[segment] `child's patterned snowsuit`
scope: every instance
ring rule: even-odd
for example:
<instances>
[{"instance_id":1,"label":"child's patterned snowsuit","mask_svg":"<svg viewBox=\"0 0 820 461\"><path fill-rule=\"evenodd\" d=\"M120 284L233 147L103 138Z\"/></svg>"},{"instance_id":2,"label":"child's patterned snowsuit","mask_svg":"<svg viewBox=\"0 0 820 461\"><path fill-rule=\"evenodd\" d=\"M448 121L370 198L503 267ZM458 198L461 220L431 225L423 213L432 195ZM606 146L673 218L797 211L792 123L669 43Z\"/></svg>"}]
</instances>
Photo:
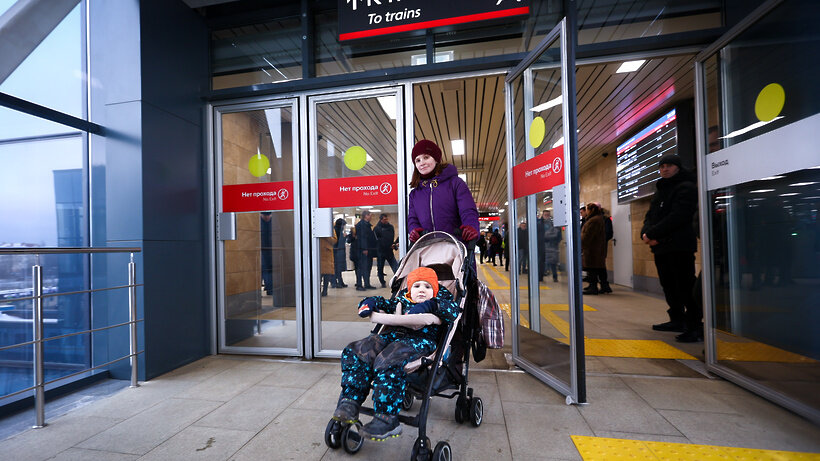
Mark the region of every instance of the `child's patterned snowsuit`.
<instances>
[{"instance_id":1,"label":"child's patterned snowsuit","mask_svg":"<svg viewBox=\"0 0 820 461\"><path fill-rule=\"evenodd\" d=\"M406 379L405 365L423 356L427 356L435 350L439 328L448 328L458 316L459 308L449 291L440 286L436 298L438 307L432 313L442 320L442 325L428 325L418 330L397 326L386 327L380 335L373 334L350 344L344 349L341 358L341 366L343 374L341 383L342 389L340 398L349 398L362 404L369 393L372 381L374 409L375 413L395 415L399 413L402 399L405 393ZM402 313L406 313L415 304L408 297L406 287L392 300L376 297L376 311L392 314L396 312L396 303L402 302Z\"/></svg>"}]
</instances>

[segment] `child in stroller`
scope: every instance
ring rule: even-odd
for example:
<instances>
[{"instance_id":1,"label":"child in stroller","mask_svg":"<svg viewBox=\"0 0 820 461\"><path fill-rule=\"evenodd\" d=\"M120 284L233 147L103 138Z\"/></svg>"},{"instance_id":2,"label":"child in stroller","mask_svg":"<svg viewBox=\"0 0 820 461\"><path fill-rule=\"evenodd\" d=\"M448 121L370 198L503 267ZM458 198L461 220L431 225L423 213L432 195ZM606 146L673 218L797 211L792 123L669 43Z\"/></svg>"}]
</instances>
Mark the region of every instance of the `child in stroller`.
<instances>
[{"instance_id":1,"label":"child in stroller","mask_svg":"<svg viewBox=\"0 0 820 461\"><path fill-rule=\"evenodd\" d=\"M342 391L332 419L347 424L356 424L358 420L360 407L369 393L372 381L374 419L361 428L362 435L376 441L399 436L402 431L398 415L405 397L407 382L405 367L408 363L432 353L436 348L440 328L448 329L459 315L460 308L449 291L440 285L435 271L427 267L418 267L407 276L407 286L390 300L379 296L364 298L359 305L359 315L365 318L378 313L414 316L401 322L404 326L390 325L379 333L351 343L344 350L341 357L342 377L341 383Z\"/></svg>"}]
</instances>

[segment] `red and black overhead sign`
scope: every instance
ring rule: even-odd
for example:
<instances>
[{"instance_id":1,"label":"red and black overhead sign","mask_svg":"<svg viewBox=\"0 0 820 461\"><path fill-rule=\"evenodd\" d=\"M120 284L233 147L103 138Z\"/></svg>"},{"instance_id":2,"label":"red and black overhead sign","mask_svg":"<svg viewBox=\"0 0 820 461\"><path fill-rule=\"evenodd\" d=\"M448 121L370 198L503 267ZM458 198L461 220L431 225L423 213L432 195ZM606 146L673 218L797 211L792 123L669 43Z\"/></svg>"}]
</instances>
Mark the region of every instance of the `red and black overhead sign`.
<instances>
[{"instance_id":1,"label":"red and black overhead sign","mask_svg":"<svg viewBox=\"0 0 820 461\"><path fill-rule=\"evenodd\" d=\"M457 24L530 14L530 0L338 0L339 41L356 39Z\"/></svg>"}]
</instances>

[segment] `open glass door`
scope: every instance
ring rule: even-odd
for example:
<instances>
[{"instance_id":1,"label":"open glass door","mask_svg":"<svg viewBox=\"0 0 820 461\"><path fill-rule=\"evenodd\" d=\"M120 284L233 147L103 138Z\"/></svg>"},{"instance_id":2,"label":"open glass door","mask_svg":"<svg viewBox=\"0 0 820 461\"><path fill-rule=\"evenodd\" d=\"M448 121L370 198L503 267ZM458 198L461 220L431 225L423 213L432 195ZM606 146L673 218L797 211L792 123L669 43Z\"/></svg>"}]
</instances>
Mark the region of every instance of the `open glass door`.
<instances>
[{"instance_id":1,"label":"open glass door","mask_svg":"<svg viewBox=\"0 0 820 461\"><path fill-rule=\"evenodd\" d=\"M565 395L569 404L586 402L579 243L578 185L575 97L574 31L565 17L506 78L507 158L511 180L509 184L510 220L518 230L511 233L513 265L520 269L511 274L513 359L516 364Z\"/></svg>"},{"instance_id":2,"label":"open glass door","mask_svg":"<svg viewBox=\"0 0 820 461\"><path fill-rule=\"evenodd\" d=\"M816 423L820 422L820 395L817 391L820 372L820 343L817 336L820 289L820 153L820 96L816 88L818 36L815 30L820 12L816 1L800 0L766 2L696 58L696 101L703 281L707 369L802 415Z\"/></svg>"}]
</instances>

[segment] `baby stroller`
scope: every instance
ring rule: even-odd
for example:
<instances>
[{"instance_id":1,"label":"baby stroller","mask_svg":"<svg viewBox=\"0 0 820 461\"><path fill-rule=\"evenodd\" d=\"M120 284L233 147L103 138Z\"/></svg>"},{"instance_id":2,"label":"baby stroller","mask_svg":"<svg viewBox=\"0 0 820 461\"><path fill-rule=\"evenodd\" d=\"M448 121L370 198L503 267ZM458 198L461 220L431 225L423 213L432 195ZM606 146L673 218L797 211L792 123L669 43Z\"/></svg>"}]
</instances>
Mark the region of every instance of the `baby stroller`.
<instances>
[{"instance_id":1,"label":"baby stroller","mask_svg":"<svg viewBox=\"0 0 820 461\"><path fill-rule=\"evenodd\" d=\"M441 285L450 291L461 308L461 312L448 330L440 329L435 353L407 364L405 368L408 374L406 392L401 406L404 411L410 410L415 399L422 403L416 415L399 414L399 423L418 428L418 436L412 448L411 460L452 460L452 452L448 441L439 441L434 449L426 433L428 411L432 396L456 399L454 418L459 424L469 420L473 427L479 427L483 419L483 404L481 398L473 395L473 389L468 386L468 375L471 344L477 339L477 289L475 272L473 268L474 248L469 249L455 237L447 233L435 231L422 235L404 257L391 281L392 296L395 297L404 285L406 276L415 269L424 266L434 269ZM360 433L361 423L347 424L331 419L326 427L325 442L332 449L343 447L347 453L356 454L363 446L364 438ZM359 413L372 416L374 412L372 408L362 406ZM386 318L374 314L370 319L375 322L383 322ZM372 333L378 333L385 325L381 323L377 323Z\"/></svg>"}]
</instances>

